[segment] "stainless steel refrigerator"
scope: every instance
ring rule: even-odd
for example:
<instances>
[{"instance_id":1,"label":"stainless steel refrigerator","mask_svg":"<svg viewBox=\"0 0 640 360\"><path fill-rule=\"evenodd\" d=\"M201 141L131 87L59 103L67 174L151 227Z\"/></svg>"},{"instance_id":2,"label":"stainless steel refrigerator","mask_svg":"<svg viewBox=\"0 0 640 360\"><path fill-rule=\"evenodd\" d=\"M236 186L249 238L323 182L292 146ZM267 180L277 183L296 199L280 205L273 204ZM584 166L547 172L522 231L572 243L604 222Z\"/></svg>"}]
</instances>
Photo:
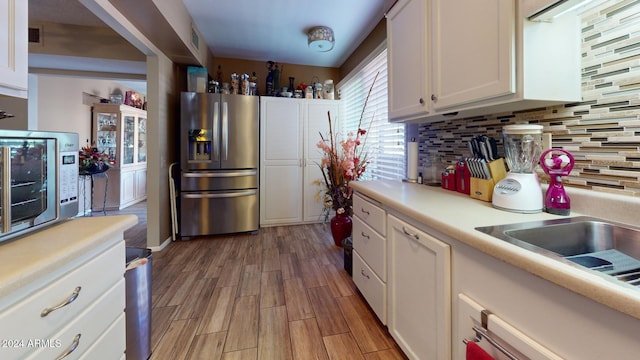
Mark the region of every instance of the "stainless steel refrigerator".
<instances>
[{"instance_id":1,"label":"stainless steel refrigerator","mask_svg":"<svg viewBox=\"0 0 640 360\"><path fill-rule=\"evenodd\" d=\"M259 223L258 163L259 159L259 97L253 96L185 92L181 93L181 124L180 145L181 149L180 208L180 219L179 234L184 237L258 231Z\"/></svg>"}]
</instances>

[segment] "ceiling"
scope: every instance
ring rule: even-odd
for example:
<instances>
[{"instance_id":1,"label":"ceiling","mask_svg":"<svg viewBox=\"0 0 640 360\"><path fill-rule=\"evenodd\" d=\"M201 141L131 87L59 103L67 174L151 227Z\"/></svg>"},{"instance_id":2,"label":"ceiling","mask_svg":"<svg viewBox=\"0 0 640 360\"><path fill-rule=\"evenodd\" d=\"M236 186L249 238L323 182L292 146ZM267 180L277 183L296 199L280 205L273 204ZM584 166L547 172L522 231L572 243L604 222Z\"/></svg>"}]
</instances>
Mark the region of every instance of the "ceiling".
<instances>
[{"instance_id":1,"label":"ceiling","mask_svg":"<svg viewBox=\"0 0 640 360\"><path fill-rule=\"evenodd\" d=\"M339 67L374 28L384 15L384 9L389 0L325 0L317 1L295 0L236 0L232 1L218 0L183 0L196 26L215 57L239 58L251 60L264 61L270 60L287 63L331 67ZM306 31L313 26L328 26L334 30L335 46L333 50L324 53L311 50L308 46Z\"/></svg>"},{"instance_id":2,"label":"ceiling","mask_svg":"<svg viewBox=\"0 0 640 360\"><path fill-rule=\"evenodd\" d=\"M385 9L389 7L393 0L331 0L315 1L293 0L233 0L182 0L201 36L215 57L241 58L249 60L264 61L270 60L287 63L316 66L339 67L370 32L383 17ZM77 0L29 0L29 21L48 22L77 25L105 27L107 25L94 15ZM312 51L307 45L307 37L306 32L309 28L322 25L330 27L334 30L335 46L333 50L324 53ZM53 66L62 66L58 60L52 61L45 56L30 56L30 66L46 67L49 62ZM131 68L127 62L114 65L114 72L140 72L139 68ZM66 67L83 67L82 62L70 60ZM103 61L98 66L105 66Z\"/></svg>"}]
</instances>

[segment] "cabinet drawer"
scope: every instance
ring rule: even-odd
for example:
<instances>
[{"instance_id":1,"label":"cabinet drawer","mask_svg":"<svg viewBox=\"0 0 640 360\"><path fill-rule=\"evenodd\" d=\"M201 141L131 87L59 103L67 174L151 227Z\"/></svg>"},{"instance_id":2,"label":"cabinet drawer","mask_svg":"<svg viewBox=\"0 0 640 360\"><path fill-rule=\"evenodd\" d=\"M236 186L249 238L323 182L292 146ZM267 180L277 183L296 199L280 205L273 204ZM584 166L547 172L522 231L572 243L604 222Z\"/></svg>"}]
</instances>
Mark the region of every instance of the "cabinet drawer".
<instances>
[{"instance_id":1,"label":"cabinet drawer","mask_svg":"<svg viewBox=\"0 0 640 360\"><path fill-rule=\"evenodd\" d=\"M381 208L362 197L356 194L353 200L353 213L373 229L383 236L386 236L386 212Z\"/></svg>"},{"instance_id":2,"label":"cabinet drawer","mask_svg":"<svg viewBox=\"0 0 640 360\"><path fill-rule=\"evenodd\" d=\"M114 323L112 323L102 336L83 354L81 358L89 360L94 359L119 359L125 356L126 344L125 328L126 328L125 322L126 318L123 312Z\"/></svg>"},{"instance_id":3,"label":"cabinet drawer","mask_svg":"<svg viewBox=\"0 0 640 360\"><path fill-rule=\"evenodd\" d=\"M78 344L75 350L66 358L71 359L86 358L82 355L96 344L103 335L109 328L120 316L124 314L125 304L125 280L123 279L115 285L83 312L65 326L58 332L46 338L57 346L49 346L38 349L26 359L32 360L39 359L51 359L56 358L61 354L72 344L75 337L79 334L80 336ZM118 347L117 352L124 351L125 347L118 343L104 345ZM126 330L123 322L117 329L123 336ZM106 358L117 358L118 356L113 357L101 356L95 357L88 356L87 359ZM35 349L28 349L32 351Z\"/></svg>"},{"instance_id":4,"label":"cabinet drawer","mask_svg":"<svg viewBox=\"0 0 640 360\"><path fill-rule=\"evenodd\" d=\"M59 329L77 318L80 313L93 303L104 293L120 280L123 280L125 261L125 249L124 240L98 256L69 273L58 279L53 279L50 284L22 301L0 313L0 324L14 324L10 326L0 326L0 339L14 339L18 341L27 341L31 339L47 339ZM51 308L70 298L77 287L81 288L75 300L43 317L40 315L44 309ZM24 347L25 352L30 349Z\"/></svg>"},{"instance_id":5,"label":"cabinet drawer","mask_svg":"<svg viewBox=\"0 0 640 360\"><path fill-rule=\"evenodd\" d=\"M353 278L354 282L370 306L374 311L382 323L386 325L387 319L387 307L386 284L381 281L355 250L353 253Z\"/></svg>"},{"instance_id":6,"label":"cabinet drawer","mask_svg":"<svg viewBox=\"0 0 640 360\"><path fill-rule=\"evenodd\" d=\"M386 242L385 238L375 231L362 220L358 217L353 217L353 230L352 234L353 242L353 247L360 255L383 282L386 282L387 272L386 249Z\"/></svg>"}]
</instances>

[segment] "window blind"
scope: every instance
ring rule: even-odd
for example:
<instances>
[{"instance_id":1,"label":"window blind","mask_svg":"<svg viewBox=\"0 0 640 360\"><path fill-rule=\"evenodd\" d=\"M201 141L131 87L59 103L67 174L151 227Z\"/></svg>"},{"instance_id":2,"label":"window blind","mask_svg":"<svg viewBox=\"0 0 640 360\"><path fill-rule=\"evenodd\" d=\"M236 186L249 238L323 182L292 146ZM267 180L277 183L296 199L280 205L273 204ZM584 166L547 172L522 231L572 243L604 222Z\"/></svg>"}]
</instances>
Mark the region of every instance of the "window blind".
<instances>
[{"instance_id":1,"label":"window blind","mask_svg":"<svg viewBox=\"0 0 640 360\"><path fill-rule=\"evenodd\" d=\"M343 134L357 131L363 108L372 83L377 73L377 78L370 95L362 119L361 128L367 130L365 148L367 152L369 163L367 170L363 178L372 180L389 179L402 179L405 175L405 124L388 123L387 68L387 50L384 46L380 52L371 56L336 86L340 97L341 114L340 125Z\"/></svg>"}]
</instances>

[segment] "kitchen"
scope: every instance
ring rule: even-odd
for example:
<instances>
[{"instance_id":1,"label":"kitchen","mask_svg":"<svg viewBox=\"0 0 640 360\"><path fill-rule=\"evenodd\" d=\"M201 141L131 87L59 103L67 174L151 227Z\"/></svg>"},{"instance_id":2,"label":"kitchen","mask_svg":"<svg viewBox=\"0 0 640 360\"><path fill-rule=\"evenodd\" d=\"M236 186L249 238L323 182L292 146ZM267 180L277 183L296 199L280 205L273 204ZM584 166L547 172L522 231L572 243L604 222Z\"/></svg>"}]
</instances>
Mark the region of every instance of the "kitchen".
<instances>
[{"instance_id":1,"label":"kitchen","mask_svg":"<svg viewBox=\"0 0 640 360\"><path fill-rule=\"evenodd\" d=\"M434 146L441 146L445 148L450 148L451 157L455 157L457 152L462 153L463 144L456 144L455 141L450 141L450 135L446 135L442 139L438 138L434 139L429 135L428 131L422 131L420 135L425 137L425 143L433 141ZM614 176L613 180L610 175L605 177L601 176L592 176L596 179L592 181L588 180L585 182L600 184L607 187L614 188L611 181L616 181ZM425 129L436 129L436 131L452 131L446 126L448 124L430 123L422 125ZM524 112L518 115L525 118L530 117L536 117L546 114L545 110L540 110L537 112ZM559 114L557 115L548 115L551 119L553 116L568 117L572 117L568 115L564 115L557 109L552 109L548 111L552 114ZM628 110L624 110L624 105L612 105L612 107L620 106L616 111L628 111L632 113L624 116L631 118L633 115L633 109ZM594 210L599 212L598 216L606 217L608 210L600 206L599 208ZM464 129L465 122L461 122L459 123L455 123L457 127L458 125L460 130L452 130L455 131L469 131ZM488 124L500 122L491 117L484 121ZM601 156L598 164L603 164L601 163L611 160ZM158 184L164 184L165 180L164 177L158 180ZM591 172L586 172L583 178L590 179L589 177ZM168 236L156 236L155 239L163 239ZM151 233L160 231L156 229L151 229ZM616 169L612 167L611 171L615 173ZM155 209L151 210L160 212L163 210ZM631 219L624 222L632 222L635 220ZM565 137L564 141L569 141L571 140ZM624 192L628 190L617 190L616 191ZM162 234L168 234L168 229ZM164 218L168 218L168 214L166 214ZM166 209L168 207L161 207L162 209ZM473 121L474 124L479 121ZM158 166L159 165L155 165L157 170ZM603 108L599 106L595 108ZM588 110L580 110L584 112ZM447 151L444 155L448 155ZM165 174L163 170L161 174Z\"/></svg>"}]
</instances>

